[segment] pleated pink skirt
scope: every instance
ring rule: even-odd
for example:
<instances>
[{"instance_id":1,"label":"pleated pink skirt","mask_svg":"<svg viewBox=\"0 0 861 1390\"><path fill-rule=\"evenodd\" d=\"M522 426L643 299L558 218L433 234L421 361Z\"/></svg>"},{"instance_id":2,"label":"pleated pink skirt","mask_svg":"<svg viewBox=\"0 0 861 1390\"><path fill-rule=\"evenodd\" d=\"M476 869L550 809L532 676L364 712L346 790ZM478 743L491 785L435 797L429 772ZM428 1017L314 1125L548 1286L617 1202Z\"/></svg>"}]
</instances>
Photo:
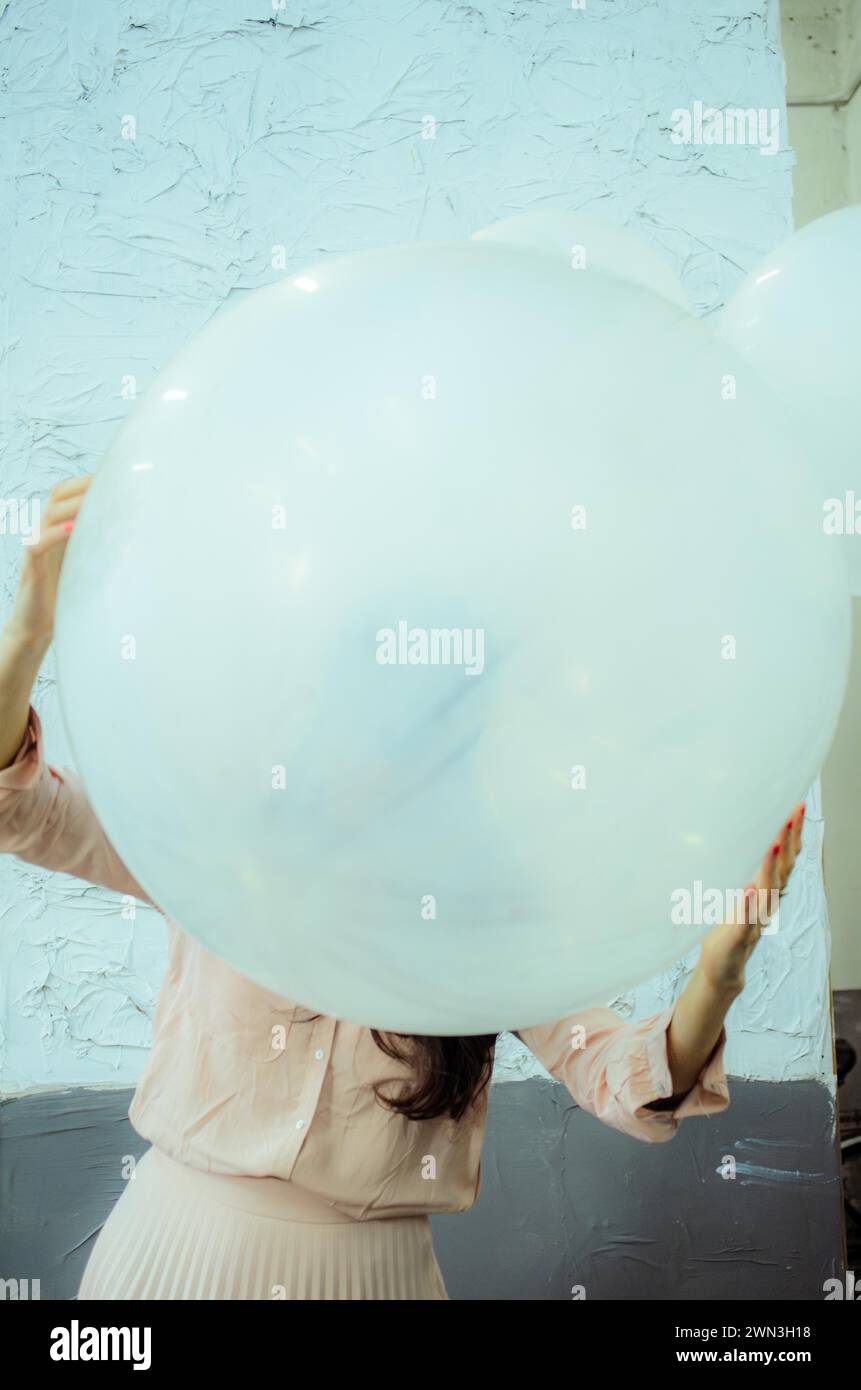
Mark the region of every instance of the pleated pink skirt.
<instances>
[{"instance_id":1,"label":"pleated pink skirt","mask_svg":"<svg viewBox=\"0 0 861 1390\"><path fill-rule=\"evenodd\" d=\"M434 1250L427 1216L357 1221L340 1214L317 1198L275 1178L228 1177L207 1173L176 1162L153 1147L144 1155L98 1237L85 1270L78 1300L448 1300Z\"/></svg>"}]
</instances>

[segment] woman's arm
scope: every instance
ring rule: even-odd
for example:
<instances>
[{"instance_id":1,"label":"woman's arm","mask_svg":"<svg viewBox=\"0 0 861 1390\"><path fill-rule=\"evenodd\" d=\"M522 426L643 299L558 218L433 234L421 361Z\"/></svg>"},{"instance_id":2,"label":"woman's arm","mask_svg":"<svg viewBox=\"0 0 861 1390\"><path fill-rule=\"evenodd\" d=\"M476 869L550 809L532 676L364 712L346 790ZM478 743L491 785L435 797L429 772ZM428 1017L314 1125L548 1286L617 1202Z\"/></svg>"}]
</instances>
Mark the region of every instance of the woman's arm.
<instances>
[{"instance_id":1,"label":"woman's arm","mask_svg":"<svg viewBox=\"0 0 861 1390\"><path fill-rule=\"evenodd\" d=\"M728 1090L723 1065L725 1013L743 988L745 966L763 927L773 915L777 893L785 888L799 848L804 809L802 803L764 859L758 878L745 892L742 923L728 922L710 932L703 942L699 960L691 979L675 1005L636 1023L626 1022L608 1008L590 1008L557 1022L517 1031L519 1036L553 1075L563 1082L577 1103L607 1124L648 1142L672 1139L682 1118L718 1112L728 1106Z\"/></svg>"},{"instance_id":2,"label":"woman's arm","mask_svg":"<svg viewBox=\"0 0 861 1390\"><path fill-rule=\"evenodd\" d=\"M27 729L32 691L42 662L50 646L50 638L31 637L6 625L0 633L0 769L7 768L22 746Z\"/></svg>"},{"instance_id":3,"label":"woman's arm","mask_svg":"<svg viewBox=\"0 0 861 1390\"><path fill-rule=\"evenodd\" d=\"M722 1062L723 1036L692 1087L683 1096L675 1095L668 1060L668 1036L673 1013L672 1007L631 1024L606 1007L593 1007L547 1025L518 1030L517 1034L552 1074L563 1083L578 1105L611 1127L648 1142L661 1142L672 1138L683 1118L724 1110L728 1104L728 1090Z\"/></svg>"},{"instance_id":4,"label":"woman's arm","mask_svg":"<svg viewBox=\"0 0 861 1390\"><path fill-rule=\"evenodd\" d=\"M779 894L785 890L800 848L805 806L801 802L765 856L756 880L745 891L741 921L732 920L711 931L703 942L699 961L688 984L676 1003L668 1034L667 1050L674 1095L684 1095L694 1084L721 1037L725 1013L744 988L746 964L759 939L762 929L774 914Z\"/></svg>"},{"instance_id":5,"label":"woman's arm","mask_svg":"<svg viewBox=\"0 0 861 1390\"><path fill-rule=\"evenodd\" d=\"M58 484L49 495L35 543L22 545L23 558L15 604L0 633L0 769L7 768L20 748L27 730L31 694L39 669L52 641L58 585L67 542L93 475L84 475Z\"/></svg>"},{"instance_id":6,"label":"woman's arm","mask_svg":"<svg viewBox=\"0 0 861 1390\"><path fill-rule=\"evenodd\" d=\"M89 476L61 484L51 493L37 543L26 549L14 608L0 634L0 850L41 867L67 873L152 903L110 843L88 799L79 776L70 768L58 768L45 762L40 718L31 704L31 691L52 638L56 597L65 544L89 483Z\"/></svg>"},{"instance_id":7,"label":"woman's arm","mask_svg":"<svg viewBox=\"0 0 861 1390\"><path fill-rule=\"evenodd\" d=\"M109 840L75 770L47 763L44 757L41 724L37 712L30 705L25 737L11 763L0 771L0 853L9 853L21 860L49 870L63 872L123 894L130 895L157 906L133 876Z\"/></svg>"}]
</instances>

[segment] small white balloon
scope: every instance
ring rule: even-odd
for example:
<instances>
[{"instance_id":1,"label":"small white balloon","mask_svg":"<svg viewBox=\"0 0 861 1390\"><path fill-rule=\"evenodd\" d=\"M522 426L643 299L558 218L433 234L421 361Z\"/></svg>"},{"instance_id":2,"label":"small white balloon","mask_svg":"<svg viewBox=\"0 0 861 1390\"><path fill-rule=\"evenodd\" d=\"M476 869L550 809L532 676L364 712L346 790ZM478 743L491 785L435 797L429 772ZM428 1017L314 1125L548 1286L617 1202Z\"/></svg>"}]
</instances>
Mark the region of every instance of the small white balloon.
<instances>
[{"instance_id":1,"label":"small white balloon","mask_svg":"<svg viewBox=\"0 0 861 1390\"><path fill-rule=\"evenodd\" d=\"M573 274L560 258L481 240L403 246L328 260L250 297L213 321L167 365L134 409L97 471L68 546L58 603L57 656L63 712L86 788L111 840L141 883L172 919L240 971L284 997L358 1024L421 1034L487 1033L554 1020L647 976L687 952L710 923L678 903L703 883L721 893L742 887L825 758L841 703L848 649L848 599L833 549L810 519L810 474L741 361L732 360L744 388L732 402L720 393L727 350L696 317L621 278Z\"/></svg>"},{"instance_id":2,"label":"small white balloon","mask_svg":"<svg viewBox=\"0 0 861 1390\"><path fill-rule=\"evenodd\" d=\"M762 261L737 290L715 321L716 331L759 373L782 402L790 429L815 462L818 479L818 506L823 528L846 559L851 593L861 596L861 335L861 208L855 205L832 213L805 226Z\"/></svg>"},{"instance_id":3,"label":"small white balloon","mask_svg":"<svg viewBox=\"0 0 861 1390\"><path fill-rule=\"evenodd\" d=\"M496 222L472 235L475 240L507 243L544 251L560 256L572 271L582 274L612 275L651 291L690 311L691 307L686 291L670 265L644 238L601 216L589 213L548 210L527 212Z\"/></svg>"}]
</instances>

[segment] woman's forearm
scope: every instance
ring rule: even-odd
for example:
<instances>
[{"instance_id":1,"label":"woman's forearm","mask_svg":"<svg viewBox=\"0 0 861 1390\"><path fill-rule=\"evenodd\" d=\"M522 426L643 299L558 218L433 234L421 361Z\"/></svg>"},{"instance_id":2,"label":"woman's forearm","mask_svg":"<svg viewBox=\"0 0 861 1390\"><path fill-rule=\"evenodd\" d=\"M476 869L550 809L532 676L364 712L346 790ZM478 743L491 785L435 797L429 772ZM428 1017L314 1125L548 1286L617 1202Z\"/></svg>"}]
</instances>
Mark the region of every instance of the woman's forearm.
<instances>
[{"instance_id":1,"label":"woman's forearm","mask_svg":"<svg viewBox=\"0 0 861 1390\"><path fill-rule=\"evenodd\" d=\"M5 768L12 762L26 732L32 690L42 662L50 645L50 637L29 638L8 625L0 631L0 768Z\"/></svg>"},{"instance_id":2,"label":"woman's forearm","mask_svg":"<svg viewBox=\"0 0 861 1390\"><path fill-rule=\"evenodd\" d=\"M668 1032L668 1056L674 1096L683 1095L693 1087L713 1052L721 1034L726 1013L740 991L734 988L719 989L709 982L698 964L676 1004Z\"/></svg>"}]
</instances>

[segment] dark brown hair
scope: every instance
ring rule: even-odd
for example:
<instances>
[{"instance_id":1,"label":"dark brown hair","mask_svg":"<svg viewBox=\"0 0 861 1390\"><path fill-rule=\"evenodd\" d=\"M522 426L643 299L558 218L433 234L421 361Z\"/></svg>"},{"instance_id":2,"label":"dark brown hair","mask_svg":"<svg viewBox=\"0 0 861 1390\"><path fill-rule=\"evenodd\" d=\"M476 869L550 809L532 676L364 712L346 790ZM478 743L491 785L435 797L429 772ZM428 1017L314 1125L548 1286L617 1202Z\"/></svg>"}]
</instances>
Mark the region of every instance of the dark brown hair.
<instances>
[{"instance_id":1,"label":"dark brown hair","mask_svg":"<svg viewBox=\"0 0 861 1390\"><path fill-rule=\"evenodd\" d=\"M411 1120L425 1120L448 1114L453 1120L459 1120L478 1099L490 1080L494 1047L497 1034L441 1037L382 1033L372 1028L371 1033L378 1047L391 1058L412 1064L415 1085L395 1097L381 1095L378 1083L373 1090L382 1103Z\"/></svg>"},{"instance_id":2,"label":"dark brown hair","mask_svg":"<svg viewBox=\"0 0 861 1390\"><path fill-rule=\"evenodd\" d=\"M382 1095L379 1082L374 1085L375 1096L384 1105L408 1119L418 1121L447 1115L457 1121L480 1097L492 1074L494 1048L498 1034L442 1037L388 1033L370 1029L377 1046L389 1057L412 1065L414 1086L395 1096ZM320 1018L321 1014L313 1014L306 1022Z\"/></svg>"}]
</instances>

